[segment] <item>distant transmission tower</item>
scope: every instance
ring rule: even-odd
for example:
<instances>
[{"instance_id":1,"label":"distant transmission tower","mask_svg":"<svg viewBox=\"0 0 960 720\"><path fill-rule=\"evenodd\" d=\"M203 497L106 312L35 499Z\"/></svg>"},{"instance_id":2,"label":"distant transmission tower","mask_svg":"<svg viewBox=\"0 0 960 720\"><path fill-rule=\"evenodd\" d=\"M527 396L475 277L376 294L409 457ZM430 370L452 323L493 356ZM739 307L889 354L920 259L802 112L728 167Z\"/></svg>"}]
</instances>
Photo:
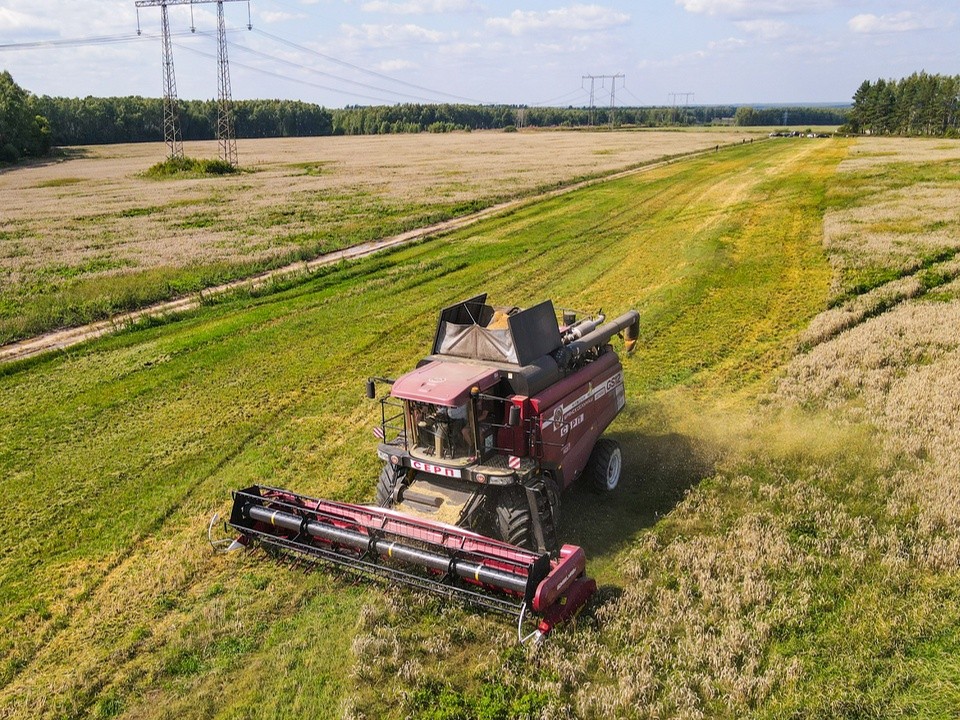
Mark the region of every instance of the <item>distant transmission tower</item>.
<instances>
[{"instance_id":1,"label":"distant transmission tower","mask_svg":"<svg viewBox=\"0 0 960 720\"><path fill-rule=\"evenodd\" d=\"M684 97L684 102L683 106L684 110L684 118L686 118L686 110L689 106L691 98L695 97L695 93L691 92L672 92L667 95L671 97L674 110L674 119L676 120L677 97Z\"/></svg>"},{"instance_id":2,"label":"distant transmission tower","mask_svg":"<svg viewBox=\"0 0 960 720\"><path fill-rule=\"evenodd\" d=\"M595 125L595 81L599 79L601 82L601 87L603 87L603 82L607 79L612 80L611 97L611 128L613 125L613 114L615 99L616 80L626 77L621 73L612 75L582 75L582 81L590 79L590 102L588 120L590 126Z\"/></svg>"},{"instance_id":3,"label":"distant transmission tower","mask_svg":"<svg viewBox=\"0 0 960 720\"><path fill-rule=\"evenodd\" d=\"M217 136L221 159L232 165L237 165L237 154L232 112L232 98L226 40L226 31L223 10L223 2L247 1L248 7L248 31L251 27L249 0L136 0L138 31L140 35L139 8L160 6L161 12L164 76L164 138L169 150L169 158L183 157L182 141L168 15L167 5L180 5L189 4L191 8L191 31L195 30L192 19L192 8L194 4L216 2L218 22L218 105Z\"/></svg>"},{"instance_id":4,"label":"distant transmission tower","mask_svg":"<svg viewBox=\"0 0 960 720\"><path fill-rule=\"evenodd\" d=\"M595 81L598 76L588 75L582 75L582 81L589 79L590 81L590 95L589 100L588 123L591 128L594 124L594 111L595 89Z\"/></svg>"},{"instance_id":5,"label":"distant transmission tower","mask_svg":"<svg viewBox=\"0 0 960 720\"><path fill-rule=\"evenodd\" d=\"M612 82L610 98L610 126L612 130L615 126L615 99L616 83L618 78L623 80L625 84L625 76L622 72L614 75L609 76Z\"/></svg>"}]
</instances>

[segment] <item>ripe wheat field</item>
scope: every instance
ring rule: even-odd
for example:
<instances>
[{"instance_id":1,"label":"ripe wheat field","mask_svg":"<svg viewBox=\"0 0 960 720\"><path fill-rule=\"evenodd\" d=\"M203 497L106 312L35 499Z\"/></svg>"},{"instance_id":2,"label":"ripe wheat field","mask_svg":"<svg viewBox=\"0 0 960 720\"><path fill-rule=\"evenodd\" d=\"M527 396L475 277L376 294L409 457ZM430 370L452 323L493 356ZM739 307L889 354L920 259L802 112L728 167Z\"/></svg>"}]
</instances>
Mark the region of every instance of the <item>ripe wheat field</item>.
<instances>
[{"instance_id":1,"label":"ripe wheat field","mask_svg":"<svg viewBox=\"0 0 960 720\"><path fill-rule=\"evenodd\" d=\"M243 174L228 177L155 180L141 174L164 157L166 147L158 144L112 145L69 149L65 161L0 172L0 343L90 321L366 241L373 240L582 179L753 137L757 131L716 130L687 132L487 132L385 136L249 140L238 143ZM187 156L216 157L216 143L185 143Z\"/></svg>"},{"instance_id":2,"label":"ripe wheat field","mask_svg":"<svg viewBox=\"0 0 960 720\"><path fill-rule=\"evenodd\" d=\"M922 140L782 139L728 148L537 203L436 239L316 273L289 287L225 297L168 322L142 327L0 371L0 471L5 492L0 517L5 532L0 578L0 718L277 718L295 716L362 718L770 718L957 717L960 702L960 142ZM624 477L616 495L602 498L576 487L562 497L560 537L584 547L601 591L583 613L537 650L519 647L511 624L454 604L330 572L302 573L253 552L215 557L204 539L211 512L227 510L229 490L258 481L354 502L371 500L378 468L370 429L378 412L362 395L365 376L398 374L414 365L431 338L437 309L479 290L520 306L551 296L560 306L640 311L642 332L637 352L624 361L628 406L609 431L624 446Z\"/></svg>"}]
</instances>

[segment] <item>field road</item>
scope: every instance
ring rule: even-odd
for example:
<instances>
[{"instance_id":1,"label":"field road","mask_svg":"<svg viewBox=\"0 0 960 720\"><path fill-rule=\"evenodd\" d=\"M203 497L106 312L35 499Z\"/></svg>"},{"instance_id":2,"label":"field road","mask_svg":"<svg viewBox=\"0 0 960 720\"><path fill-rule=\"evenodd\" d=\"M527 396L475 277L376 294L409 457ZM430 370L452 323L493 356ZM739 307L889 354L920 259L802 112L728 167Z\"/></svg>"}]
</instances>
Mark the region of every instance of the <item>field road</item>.
<instances>
[{"instance_id":1,"label":"field road","mask_svg":"<svg viewBox=\"0 0 960 720\"><path fill-rule=\"evenodd\" d=\"M0 346L0 363L22 360L52 351L62 350L89 340L121 330L147 317L161 317L186 312L198 308L204 299L243 289L255 289L275 279L339 263L369 256L382 251L422 240L466 227L484 219L550 198L576 191L585 187L655 169L665 165L715 151L711 150L691 153L591 179L536 195L504 202L474 213L405 232L375 241L358 244L345 249L324 254L307 262L298 262L240 280L208 288L200 292L117 315L108 319L80 326L53 331L31 338Z\"/></svg>"}]
</instances>

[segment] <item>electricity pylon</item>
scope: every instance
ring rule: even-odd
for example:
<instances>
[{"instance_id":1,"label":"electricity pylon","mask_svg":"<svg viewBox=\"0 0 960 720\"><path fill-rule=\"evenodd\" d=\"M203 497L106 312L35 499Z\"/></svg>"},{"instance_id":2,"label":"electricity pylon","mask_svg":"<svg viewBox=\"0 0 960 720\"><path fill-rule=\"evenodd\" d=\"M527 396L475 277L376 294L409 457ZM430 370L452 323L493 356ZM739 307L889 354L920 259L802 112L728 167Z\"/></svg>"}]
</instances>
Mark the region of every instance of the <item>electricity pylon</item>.
<instances>
[{"instance_id":1,"label":"electricity pylon","mask_svg":"<svg viewBox=\"0 0 960 720\"><path fill-rule=\"evenodd\" d=\"M135 3L137 8L137 34L141 34L139 23L139 8L149 6L160 6L161 11L163 84L164 88L163 101L163 117L164 141L168 148L168 158L183 158L182 136L180 126L172 48L170 36L167 0L139 0Z\"/></svg>"},{"instance_id":2,"label":"electricity pylon","mask_svg":"<svg viewBox=\"0 0 960 720\"><path fill-rule=\"evenodd\" d=\"M617 79L622 79L626 76L622 73L618 73L613 75L583 75L582 80L590 80L590 97L589 122L590 126L594 125L595 116L594 103L595 96L594 89L594 84L597 79L601 80L601 88L603 82L607 79L612 80L611 97L611 113L610 117L611 127L613 127L613 116L615 101L615 89Z\"/></svg>"},{"instance_id":3,"label":"electricity pylon","mask_svg":"<svg viewBox=\"0 0 960 720\"><path fill-rule=\"evenodd\" d=\"M223 0L217 0L218 28L218 109L217 132L220 158L232 166L237 166L237 153L232 112L232 98L226 40L226 34L223 7Z\"/></svg>"},{"instance_id":4,"label":"electricity pylon","mask_svg":"<svg viewBox=\"0 0 960 720\"><path fill-rule=\"evenodd\" d=\"M164 138L169 150L169 158L183 157L182 138L180 127L174 68L167 7L171 5L191 5L191 17L193 4L216 2L218 22L218 106L217 135L220 151L220 158L234 166L237 162L236 143L232 115L232 99L226 41L226 33L223 9L223 2L247 1L248 5L248 30L252 27L249 16L249 0L136 0L138 27L139 35L139 7L161 7L161 12L164 76ZM191 20L191 31L195 30Z\"/></svg>"}]
</instances>

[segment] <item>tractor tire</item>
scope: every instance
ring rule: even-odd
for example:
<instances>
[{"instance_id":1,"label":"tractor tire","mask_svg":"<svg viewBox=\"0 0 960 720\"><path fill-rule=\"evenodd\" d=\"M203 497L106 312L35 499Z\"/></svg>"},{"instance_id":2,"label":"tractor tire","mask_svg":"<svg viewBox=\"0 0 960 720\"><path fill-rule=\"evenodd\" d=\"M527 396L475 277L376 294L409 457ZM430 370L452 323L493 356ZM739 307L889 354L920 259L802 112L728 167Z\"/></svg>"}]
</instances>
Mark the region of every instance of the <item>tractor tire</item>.
<instances>
[{"instance_id":1,"label":"tractor tire","mask_svg":"<svg viewBox=\"0 0 960 720\"><path fill-rule=\"evenodd\" d=\"M614 491L619 484L622 468L622 454L619 444L614 440L607 438L601 438L597 442L588 461L585 477L591 488L598 493L606 493Z\"/></svg>"},{"instance_id":2,"label":"tractor tire","mask_svg":"<svg viewBox=\"0 0 960 720\"><path fill-rule=\"evenodd\" d=\"M550 476L543 476L543 482L546 492L546 496L549 502L553 528L559 528L560 524L560 492L557 484Z\"/></svg>"},{"instance_id":3,"label":"tractor tire","mask_svg":"<svg viewBox=\"0 0 960 720\"><path fill-rule=\"evenodd\" d=\"M537 542L533 531L530 507L525 492L521 486L506 487L499 493L494 513L494 519L495 533L498 538L507 543L532 550L537 550Z\"/></svg>"},{"instance_id":4,"label":"tractor tire","mask_svg":"<svg viewBox=\"0 0 960 720\"><path fill-rule=\"evenodd\" d=\"M538 504L545 549L552 557L557 557L559 552L558 531L560 520L560 507L559 492L556 484L550 477L542 477L543 490L538 499Z\"/></svg>"},{"instance_id":5,"label":"tractor tire","mask_svg":"<svg viewBox=\"0 0 960 720\"><path fill-rule=\"evenodd\" d=\"M540 548L527 494L525 488L517 486L504 489L499 495L495 511L495 535L505 542L538 552L544 551L555 557L558 552L556 524L558 518L559 502L556 486L550 478L542 478L542 487L538 494L537 505L543 538L544 547Z\"/></svg>"},{"instance_id":6,"label":"tractor tire","mask_svg":"<svg viewBox=\"0 0 960 720\"><path fill-rule=\"evenodd\" d=\"M375 502L377 506L388 508L392 507L395 494L396 487L403 475L402 468L389 463L385 463L381 471L378 481Z\"/></svg>"}]
</instances>

